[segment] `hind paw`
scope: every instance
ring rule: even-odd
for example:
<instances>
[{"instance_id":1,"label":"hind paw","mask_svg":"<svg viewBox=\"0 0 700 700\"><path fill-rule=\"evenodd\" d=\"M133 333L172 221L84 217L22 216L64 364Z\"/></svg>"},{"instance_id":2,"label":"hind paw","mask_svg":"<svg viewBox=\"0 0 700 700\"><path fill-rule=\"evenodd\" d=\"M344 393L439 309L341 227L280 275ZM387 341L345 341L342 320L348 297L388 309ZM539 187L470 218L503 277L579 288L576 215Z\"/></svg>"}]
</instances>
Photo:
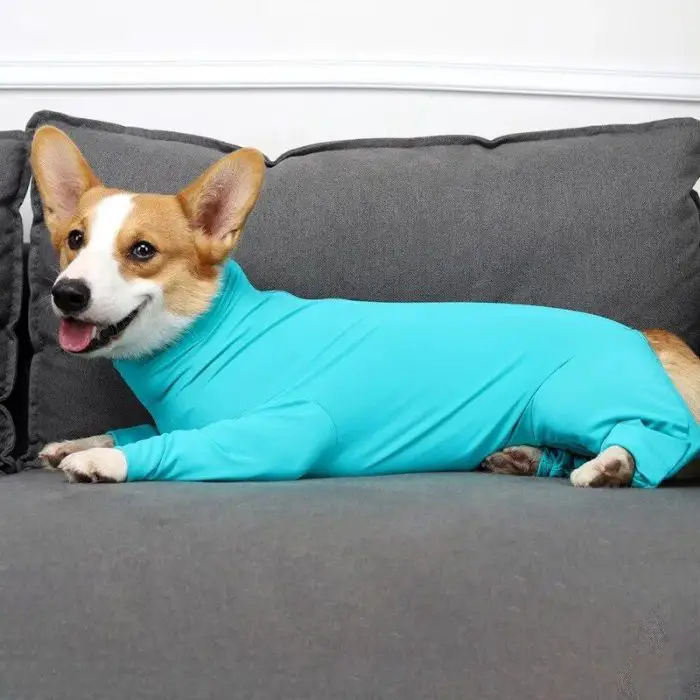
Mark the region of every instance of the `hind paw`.
<instances>
[{"instance_id":1,"label":"hind paw","mask_svg":"<svg viewBox=\"0 0 700 700\"><path fill-rule=\"evenodd\" d=\"M481 468L494 473L511 475L528 476L534 475L537 471L542 454L542 452L539 448L528 446L513 446L492 454L487 457L481 464Z\"/></svg>"}]
</instances>

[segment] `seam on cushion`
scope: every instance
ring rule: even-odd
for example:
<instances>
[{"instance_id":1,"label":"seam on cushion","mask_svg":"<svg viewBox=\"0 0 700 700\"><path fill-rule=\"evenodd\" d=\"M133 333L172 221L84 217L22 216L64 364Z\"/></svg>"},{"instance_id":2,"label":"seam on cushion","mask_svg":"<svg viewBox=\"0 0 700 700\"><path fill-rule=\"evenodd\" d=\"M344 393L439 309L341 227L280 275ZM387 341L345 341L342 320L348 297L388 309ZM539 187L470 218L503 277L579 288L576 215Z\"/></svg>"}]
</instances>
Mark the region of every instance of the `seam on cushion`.
<instances>
[{"instance_id":1,"label":"seam on cushion","mask_svg":"<svg viewBox=\"0 0 700 700\"><path fill-rule=\"evenodd\" d=\"M51 350L42 342L39 326L39 314L35 312L40 299L34 285L41 263L38 247L38 238L46 233L41 203L36 184L32 181L31 192L32 224L30 231L30 244L28 260L28 276L29 292L28 315L28 327L31 347L33 351L29 366L28 378L29 384L27 395L27 448L25 453L18 458L22 469L39 467L38 453L41 448L42 438L37 432L39 410L38 391L37 382L35 377L37 364L40 360L43 354Z\"/></svg>"},{"instance_id":2,"label":"seam on cushion","mask_svg":"<svg viewBox=\"0 0 700 700\"><path fill-rule=\"evenodd\" d=\"M695 205L697 212L699 222L700 220L700 194L696 190L691 188L690 195L692 201Z\"/></svg>"},{"instance_id":3,"label":"seam on cushion","mask_svg":"<svg viewBox=\"0 0 700 700\"><path fill-rule=\"evenodd\" d=\"M684 126L696 128L700 135L700 120L690 117L681 117L630 124L597 125L586 127L513 133L490 139L472 135L443 135L412 138L368 138L321 142L288 150L272 161L271 168L288 159L323 152L389 148L406 149L435 146L466 145L479 145L490 150L507 143L542 142L606 135L643 133L653 130Z\"/></svg>"},{"instance_id":4,"label":"seam on cushion","mask_svg":"<svg viewBox=\"0 0 700 700\"><path fill-rule=\"evenodd\" d=\"M30 194L32 213L32 224L30 230L30 244L28 260L29 302L29 311L28 318L30 342L35 354L41 352L44 348L40 338L37 315L33 312L35 305L39 303L40 297L34 297L35 291L38 296L39 289L35 289L33 281L37 276L41 261L38 252L40 238L48 233L44 220L40 197L35 183L33 180Z\"/></svg>"},{"instance_id":5,"label":"seam on cushion","mask_svg":"<svg viewBox=\"0 0 700 700\"><path fill-rule=\"evenodd\" d=\"M0 349L4 347L5 351L2 357L2 361L0 365L0 405L4 405L12 393L15 384L18 362L18 341L15 333L9 323L8 326L0 331Z\"/></svg>"},{"instance_id":6,"label":"seam on cushion","mask_svg":"<svg viewBox=\"0 0 700 700\"><path fill-rule=\"evenodd\" d=\"M4 450L0 455L0 474L5 473L16 473L18 470L18 462L12 457L11 452L14 447L15 441L15 428L12 416L6 406L0 405L0 416L4 421L8 428L9 450ZM0 420L0 425L2 424L2 420Z\"/></svg>"},{"instance_id":7,"label":"seam on cushion","mask_svg":"<svg viewBox=\"0 0 700 700\"><path fill-rule=\"evenodd\" d=\"M609 134L631 134L678 126L693 126L700 131L700 120L690 117L679 117L632 124L597 125L554 130L545 130L508 134L492 139L471 135L444 135L410 138L366 138L320 142L290 149L272 160L265 156L267 167L272 167L289 158L322 152L350 150L360 150L368 148L409 148L445 145L481 145L487 148L494 148L504 143L549 141L566 138L575 138ZM35 112L28 122L26 130L31 133L39 126L54 121L60 121L71 126L112 133L138 136L157 141L168 141L192 144L231 152L241 147L218 140L191 134L126 126L98 120L85 119L49 110Z\"/></svg>"},{"instance_id":8,"label":"seam on cushion","mask_svg":"<svg viewBox=\"0 0 700 700\"><path fill-rule=\"evenodd\" d=\"M38 453L43 445L44 440L41 435L35 434L35 422L30 419L38 413L38 395L37 391L38 383L35 377L36 371L36 362L40 359L37 353L30 364L29 371L29 384L27 400L28 418L27 434L28 440L27 448L24 454L20 456L18 460L21 468L36 468L41 466L38 457Z\"/></svg>"},{"instance_id":9,"label":"seam on cushion","mask_svg":"<svg viewBox=\"0 0 700 700\"><path fill-rule=\"evenodd\" d=\"M15 141L20 142L25 139L26 135L24 131L20 130L9 130L0 132L0 141Z\"/></svg>"},{"instance_id":10,"label":"seam on cushion","mask_svg":"<svg viewBox=\"0 0 700 700\"><path fill-rule=\"evenodd\" d=\"M194 145L220 150L225 155L241 148L241 146L210 138L182 132L172 132L164 130L152 130L141 127L124 126L119 124L97 120L86 119L48 110L42 110L34 114L29 120L26 127L26 133L32 136L39 126L60 122L72 127L107 133L136 136L155 141L161 141ZM270 161L266 158L269 166Z\"/></svg>"}]
</instances>

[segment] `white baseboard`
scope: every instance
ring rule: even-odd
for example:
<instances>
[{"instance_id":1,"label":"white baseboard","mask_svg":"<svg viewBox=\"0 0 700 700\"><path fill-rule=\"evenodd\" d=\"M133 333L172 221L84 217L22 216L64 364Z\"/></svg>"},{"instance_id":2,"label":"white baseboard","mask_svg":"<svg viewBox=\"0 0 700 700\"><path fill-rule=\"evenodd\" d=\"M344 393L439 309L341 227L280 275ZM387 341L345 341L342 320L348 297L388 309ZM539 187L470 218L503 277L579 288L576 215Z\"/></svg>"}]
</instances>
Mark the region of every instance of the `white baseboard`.
<instances>
[{"instance_id":1,"label":"white baseboard","mask_svg":"<svg viewBox=\"0 0 700 700\"><path fill-rule=\"evenodd\" d=\"M0 90L134 90L157 89L353 89L412 90L578 96L624 99L700 102L700 74L638 72L496 65L482 65L436 62L329 60L280 60L267 60L214 62L208 61L125 61L103 62L28 61L0 62Z\"/></svg>"}]
</instances>

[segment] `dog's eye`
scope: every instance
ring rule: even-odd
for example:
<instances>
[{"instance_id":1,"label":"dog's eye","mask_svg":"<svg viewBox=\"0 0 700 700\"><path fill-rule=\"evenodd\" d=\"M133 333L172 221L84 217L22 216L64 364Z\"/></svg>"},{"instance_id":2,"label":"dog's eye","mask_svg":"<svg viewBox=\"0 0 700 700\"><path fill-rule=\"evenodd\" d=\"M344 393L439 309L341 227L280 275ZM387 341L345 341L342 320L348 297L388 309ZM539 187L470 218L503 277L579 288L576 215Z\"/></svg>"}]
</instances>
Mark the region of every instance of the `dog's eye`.
<instances>
[{"instance_id":1,"label":"dog's eye","mask_svg":"<svg viewBox=\"0 0 700 700\"><path fill-rule=\"evenodd\" d=\"M130 250L130 256L137 261L147 261L154 257L157 252L156 248L151 244L145 241L139 241L133 245Z\"/></svg>"},{"instance_id":2,"label":"dog's eye","mask_svg":"<svg viewBox=\"0 0 700 700\"><path fill-rule=\"evenodd\" d=\"M82 231L76 230L71 230L68 235L68 240L67 238L68 245L71 250L75 251L79 249L83 246L84 242L84 235Z\"/></svg>"}]
</instances>

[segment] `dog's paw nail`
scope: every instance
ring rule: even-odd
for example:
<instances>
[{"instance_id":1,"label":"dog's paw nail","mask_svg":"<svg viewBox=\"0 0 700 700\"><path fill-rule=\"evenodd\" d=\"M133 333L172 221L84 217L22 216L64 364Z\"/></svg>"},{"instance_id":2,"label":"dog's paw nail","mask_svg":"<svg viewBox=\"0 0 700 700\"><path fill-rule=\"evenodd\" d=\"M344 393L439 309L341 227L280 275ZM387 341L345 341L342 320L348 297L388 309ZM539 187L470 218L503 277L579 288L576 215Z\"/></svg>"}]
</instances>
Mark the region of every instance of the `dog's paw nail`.
<instances>
[{"instance_id":1,"label":"dog's paw nail","mask_svg":"<svg viewBox=\"0 0 700 700\"><path fill-rule=\"evenodd\" d=\"M53 468L57 468L61 462L68 454L68 452L62 443L49 443L38 453L38 458L44 467Z\"/></svg>"},{"instance_id":2,"label":"dog's paw nail","mask_svg":"<svg viewBox=\"0 0 700 700\"><path fill-rule=\"evenodd\" d=\"M582 468L578 468L573 471L570 476L570 481L573 486L583 488L591 487L598 473L588 470Z\"/></svg>"}]
</instances>

